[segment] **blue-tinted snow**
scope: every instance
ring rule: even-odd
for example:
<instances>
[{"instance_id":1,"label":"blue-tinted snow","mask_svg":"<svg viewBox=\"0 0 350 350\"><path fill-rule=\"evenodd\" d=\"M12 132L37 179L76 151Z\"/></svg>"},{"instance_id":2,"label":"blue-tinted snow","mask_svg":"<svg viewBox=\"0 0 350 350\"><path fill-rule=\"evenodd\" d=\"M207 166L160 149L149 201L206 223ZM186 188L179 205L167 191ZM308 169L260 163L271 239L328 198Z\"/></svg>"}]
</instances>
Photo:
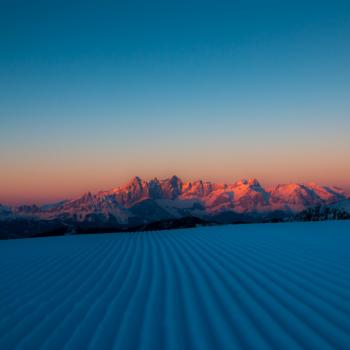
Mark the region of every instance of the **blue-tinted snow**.
<instances>
[{"instance_id":1,"label":"blue-tinted snow","mask_svg":"<svg viewBox=\"0 0 350 350\"><path fill-rule=\"evenodd\" d=\"M0 349L157 349L350 349L350 222L323 222L315 223L240 225L129 234L111 234L0 241Z\"/></svg>"}]
</instances>

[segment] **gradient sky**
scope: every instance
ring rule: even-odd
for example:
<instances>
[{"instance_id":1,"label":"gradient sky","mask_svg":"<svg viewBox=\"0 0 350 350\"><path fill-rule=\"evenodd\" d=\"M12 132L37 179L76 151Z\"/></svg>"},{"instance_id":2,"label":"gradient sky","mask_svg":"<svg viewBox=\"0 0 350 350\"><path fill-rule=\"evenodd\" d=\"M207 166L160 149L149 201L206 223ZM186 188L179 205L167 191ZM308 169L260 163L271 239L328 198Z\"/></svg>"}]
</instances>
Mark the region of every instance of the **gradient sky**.
<instances>
[{"instance_id":1,"label":"gradient sky","mask_svg":"<svg viewBox=\"0 0 350 350\"><path fill-rule=\"evenodd\" d=\"M77 196L82 192L117 187L136 174L145 178L178 175L186 179L199 179L232 182L239 178L256 177L266 186L278 183L315 181L321 184L334 184L350 189L350 1L232 1L229 6L226 2L186 1L31 1L1 0L0 5L0 203L39 203Z\"/></svg>"}]
</instances>

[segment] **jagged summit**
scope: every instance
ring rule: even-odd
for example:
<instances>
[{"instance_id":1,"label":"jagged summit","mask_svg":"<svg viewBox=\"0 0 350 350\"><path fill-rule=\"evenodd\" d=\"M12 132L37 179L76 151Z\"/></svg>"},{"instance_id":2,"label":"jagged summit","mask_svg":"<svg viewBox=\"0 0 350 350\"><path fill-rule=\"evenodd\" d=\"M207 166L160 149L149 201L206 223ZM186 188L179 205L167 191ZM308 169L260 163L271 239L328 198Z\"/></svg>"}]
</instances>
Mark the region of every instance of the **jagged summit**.
<instances>
[{"instance_id":1,"label":"jagged summit","mask_svg":"<svg viewBox=\"0 0 350 350\"><path fill-rule=\"evenodd\" d=\"M142 179L138 176L134 176L129 182L129 184L140 184L142 183Z\"/></svg>"},{"instance_id":2,"label":"jagged summit","mask_svg":"<svg viewBox=\"0 0 350 350\"><path fill-rule=\"evenodd\" d=\"M261 187L260 183L259 182L256 178L249 178L247 182L248 185L250 186Z\"/></svg>"},{"instance_id":3,"label":"jagged summit","mask_svg":"<svg viewBox=\"0 0 350 350\"><path fill-rule=\"evenodd\" d=\"M261 187L261 186L259 182L256 178L251 178L247 179L240 179L233 183L233 185L238 186L243 186L241 185L250 186Z\"/></svg>"}]
</instances>

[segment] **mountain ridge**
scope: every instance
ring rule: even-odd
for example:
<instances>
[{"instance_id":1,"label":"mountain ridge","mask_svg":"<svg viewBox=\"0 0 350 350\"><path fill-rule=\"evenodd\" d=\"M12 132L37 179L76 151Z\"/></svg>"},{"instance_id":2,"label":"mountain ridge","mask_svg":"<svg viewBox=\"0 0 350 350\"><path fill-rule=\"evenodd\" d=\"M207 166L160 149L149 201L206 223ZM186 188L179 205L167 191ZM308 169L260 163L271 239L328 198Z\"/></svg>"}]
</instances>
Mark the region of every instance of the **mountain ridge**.
<instances>
[{"instance_id":1,"label":"mountain ridge","mask_svg":"<svg viewBox=\"0 0 350 350\"><path fill-rule=\"evenodd\" d=\"M189 215L197 216L202 218L228 211L243 214L262 214L278 210L283 212L294 213L300 212L312 206L332 204L347 198L344 191L334 186L320 186L314 183L300 183L280 184L271 188L265 189L256 178L238 180L230 184L205 181L201 180L191 181L183 181L175 175L169 178L163 179L154 178L147 181L136 176L124 185L105 191L99 191L95 193L88 192L77 198L40 206L36 205L5 206L0 204L0 218L10 218L27 217L43 219L64 218L71 218L78 221L84 221L88 215L95 214L107 218L112 216L120 223L126 224L131 217L147 215L140 213L140 202L147 200L155 211L164 212L159 219L178 217ZM143 205L145 211L150 215L150 209ZM135 206L137 206L138 214L135 214ZM147 216L143 219L147 221Z\"/></svg>"},{"instance_id":2,"label":"mountain ridge","mask_svg":"<svg viewBox=\"0 0 350 350\"><path fill-rule=\"evenodd\" d=\"M264 188L256 178L243 179L227 184L200 180L192 181L182 181L177 175L164 179L155 178L146 181L136 176L125 184L107 191L87 192L77 198L44 205L28 205L10 206L0 205L0 238L4 239L73 233L114 232L127 232L135 230L161 229L200 225L285 221L292 220L304 220L320 218L348 218L346 210L349 200L343 190L333 186L320 186L314 183L298 184L299 183L281 184L271 188Z\"/></svg>"}]
</instances>

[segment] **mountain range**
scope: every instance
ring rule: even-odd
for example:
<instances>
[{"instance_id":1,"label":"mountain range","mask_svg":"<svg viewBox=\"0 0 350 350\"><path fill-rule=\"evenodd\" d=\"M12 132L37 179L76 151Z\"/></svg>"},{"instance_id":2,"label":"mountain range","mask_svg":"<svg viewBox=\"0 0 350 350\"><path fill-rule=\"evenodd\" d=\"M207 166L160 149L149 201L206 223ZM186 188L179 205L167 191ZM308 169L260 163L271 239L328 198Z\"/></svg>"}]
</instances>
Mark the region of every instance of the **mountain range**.
<instances>
[{"instance_id":1,"label":"mountain range","mask_svg":"<svg viewBox=\"0 0 350 350\"><path fill-rule=\"evenodd\" d=\"M257 179L242 179L230 184L225 184L200 181L182 181L177 175L167 179L159 179L155 178L149 181L143 180L139 177L135 177L125 185L110 190L93 193L88 192L78 198L40 206L34 205L24 205L13 207L0 205L0 231L19 223L21 228L31 231L36 229L40 231L63 224L74 231L77 226L101 228L135 227L165 220L175 220L192 217L211 222L231 223L236 222L252 222L280 218L296 214L316 206L334 205L347 199L345 192L338 187L330 186L320 186L314 183L299 184L295 183L278 185L272 188L263 188Z\"/></svg>"}]
</instances>

